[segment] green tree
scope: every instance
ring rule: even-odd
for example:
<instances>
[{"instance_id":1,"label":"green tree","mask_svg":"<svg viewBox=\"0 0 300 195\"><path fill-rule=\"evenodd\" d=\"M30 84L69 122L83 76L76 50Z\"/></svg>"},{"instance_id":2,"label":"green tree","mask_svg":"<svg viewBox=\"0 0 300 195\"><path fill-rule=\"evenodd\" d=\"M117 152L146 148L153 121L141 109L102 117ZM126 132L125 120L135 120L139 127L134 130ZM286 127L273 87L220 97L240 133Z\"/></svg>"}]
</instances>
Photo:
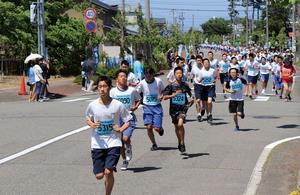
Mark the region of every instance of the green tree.
<instances>
[{"instance_id":1,"label":"green tree","mask_svg":"<svg viewBox=\"0 0 300 195\"><path fill-rule=\"evenodd\" d=\"M210 19L205 23L201 25L202 28L205 35L211 36L212 35L227 35L231 33L232 33L232 29L230 25L230 22L226 20L223 18L214 18Z\"/></svg>"}]
</instances>

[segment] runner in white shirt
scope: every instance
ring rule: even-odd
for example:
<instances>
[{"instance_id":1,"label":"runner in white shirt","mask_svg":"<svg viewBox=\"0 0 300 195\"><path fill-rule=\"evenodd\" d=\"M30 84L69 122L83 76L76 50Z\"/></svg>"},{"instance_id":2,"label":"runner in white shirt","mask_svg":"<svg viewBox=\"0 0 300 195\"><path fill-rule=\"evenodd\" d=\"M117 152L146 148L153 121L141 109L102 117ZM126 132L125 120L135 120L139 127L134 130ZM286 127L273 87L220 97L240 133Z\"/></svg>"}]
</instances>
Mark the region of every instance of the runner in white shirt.
<instances>
[{"instance_id":1,"label":"runner in white shirt","mask_svg":"<svg viewBox=\"0 0 300 195\"><path fill-rule=\"evenodd\" d=\"M253 96L252 98L253 93L253 89L256 89L257 91L257 82L259 74L259 63L253 58L255 58L255 54L251 53L249 55L249 60L246 61L247 71L248 69L248 74L249 92L249 96L252 100Z\"/></svg>"},{"instance_id":2,"label":"runner in white shirt","mask_svg":"<svg viewBox=\"0 0 300 195\"><path fill-rule=\"evenodd\" d=\"M206 109L207 117L207 122L211 124L213 119L212 116L212 100L214 96L215 98L215 89L216 77L216 73L215 69L210 68L210 62L206 57L203 61L204 68L202 68L201 73L197 79L199 83L200 83L203 85L203 89L200 97L204 104Z\"/></svg>"},{"instance_id":3,"label":"runner in white shirt","mask_svg":"<svg viewBox=\"0 0 300 195\"><path fill-rule=\"evenodd\" d=\"M194 93L196 100L196 104L197 120L200 122L202 122L202 118L205 113L205 107L203 101L201 101L201 96L203 88L203 85L197 80L199 77L201 73L201 69L203 68L202 59L203 59L202 56L198 55L196 57L196 64L197 65L193 66L191 73L191 78L193 79L194 85ZM202 103L202 107L201 105Z\"/></svg>"},{"instance_id":4,"label":"runner in white shirt","mask_svg":"<svg viewBox=\"0 0 300 195\"><path fill-rule=\"evenodd\" d=\"M230 63L227 59L227 55L228 54L224 53L222 55L222 59L223 60L219 61L219 72L220 80L222 87L224 95L224 98L226 98L226 96L225 92L223 88L224 88L224 82L228 77L228 71L230 67Z\"/></svg>"},{"instance_id":5,"label":"runner in white shirt","mask_svg":"<svg viewBox=\"0 0 300 195\"><path fill-rule=\"evenodd\" d=\"M130 72L129 64L127 60L123 60L121 63L120 69L125 70L127 73L127 78L128 86L132 86L133 87L137 86L137 85L139 81L135 76L134 73Z\"/></svg>"},{"instance_id":6,"label":"runner in white shirt","mask_svg":"<svg viewBox=\"0 0 300 195\"><path fill-rule=\"evenodd\" d=\"M188 77L188 66L184 64L184 60L185 62L184 58L180 57L177 57L176 60L176 67L180 67L182 68L184 72L183 73L183 80L184 82L187 81ZM174 68L170 70L167 76L167 79L169 83L172 83L176 81L174 73Z\"/></svg>"},{"instance_id":7,"label":"runner in white shirt","mask_svg":"<svg viewBox=\"0 0 300 195\"><path fill-rule=\"evenodd\" d=\"M272 69L271 65L267 62L265 57L261 57L261 63L259 64L260 68L260 78L262 90L261 93L263 95L265 95L265 93L267 86L269 78L269 74Z\"/></svg>"},{"instance_id":8,"label":"runner in white shirt","mask_svg":"<svg viewBox=\"0 0 300 195\"><path fill-rule=\"evenodd\" d=\"M145 79L141 81L137 87L137 90L140 94L142 91L143 95L143 111L144 111L143 115L144 125L146 126L149 138L153 146L149 149L152 151L158 150L158 147L156 142L155 139L153 131L154 130L159 133L160 137L164 134L164 130L162 127L163 113L163 109L160 102L163 100L163 94L164 86L161 80L162 79L156 78L154 76L154 69L150 67L149 67L145 69Z\"/></svg>"},{"instance_id":9,"label":"runner in white shirt","mask_svg":"<svg viewBox=\"0 0 300 195\"><path fill-rule=\"evenodd\" d=\"M116 171L116 167L119 159L122 143L122 132L130 126L130 121L132 117L123 104L120 102L111 98L109 95L111 87L111 80L106 77L107 76L103 76L98 78L97 84L100 98L96 99L88 105L86 112L86 123L92 128L91 143L93 166L93 171L95 175L96 179L101 180L104 176L105 180L105 194L110 195L112 191L114 183L114 178L113 171ZM120 127L120 118L124 124Z\"/></svg>"},{"instance_id":10,"label":"runner in white shirt","mask_svg":"<svg viewBox=\"0 0 300 195\"><path fill-rule=\"evenodd\" d=\"M123 131L122 135L123 147L122 145L121 155L123 159L123 163L121 167L121 170L127 170L127 169L129 162L132 158L132 151L131 138L134 130L136 126L136 118L133 112L137 109L140 103L140 96L136 90L136 89L127 85L127 72L121 69L117 71L116 76L117 86L110 91L110 97L119 101L123 103L128 111L130 112L133 117L131 121L130 122L130 127Z\"/></svg>"}]
</instances>

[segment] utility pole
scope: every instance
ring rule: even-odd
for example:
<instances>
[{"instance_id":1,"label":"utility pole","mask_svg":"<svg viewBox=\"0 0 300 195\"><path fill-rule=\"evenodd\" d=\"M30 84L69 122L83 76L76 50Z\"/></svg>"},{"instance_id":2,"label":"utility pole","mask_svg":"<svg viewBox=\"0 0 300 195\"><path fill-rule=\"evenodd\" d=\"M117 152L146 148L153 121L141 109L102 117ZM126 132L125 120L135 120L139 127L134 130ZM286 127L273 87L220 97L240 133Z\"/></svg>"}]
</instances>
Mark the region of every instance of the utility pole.
<instances>
[{"instance_id":1,"label":"utility pole","mask_svg":"<svg viewBox=\"0 0 300 195\"><path fill-rule=\"evenodd\" d=\"M248 35L249 31L249 26L248 22L249 24L248 17L248 12L249 0L247 0L246 3L246 38L245 36L246 40L245 38L246 42L246 47L248 47L249 42L248 37L249 39L249 33Z\"/></svg>"},{"instance_id":2,"label":"utility pole","mask_svg":"<svg viewBox=\"0 0 300 195\"><path fill-rule=\"evenodd\" d=\"M173 21L173 25L176 26L175 12L175 9L170 10L172 11Z\"/></svg>"},{"instance_id":3,"label":"utility pole","mask_svg":"<svg viewBox=\"0 0 300 195\"><path fill-rule=\"evenodd\" d=\"M296 41L295 36L296 32L295 23L295 11L296 7L295 4L297 3L293 3L292 8L293 9L292 16L292 30L293 28L292 35L292 52L296 52Z\"/></svg>"},{"instance_id":4,"label":"utility pole","mask_svg":"<svg viewBox=\"0 0 300 195\"><path fill-rule=\"evenodd\" d=\"M183 11L179 17L180 22L181 20L181 29L183 33L184 27L184 20Z\"/></svg>"},{"instance_id":5,"label":"utility pole","mask_svg":"<svg viewBox=\"0 0 300 195\"><path fill-rule=\"evenodd\" d=\"M45 40L45 29L44 14L45 16L44 9L44 0L38 0L37 3L37 16L38 34L38 53L43 56L46 57Z\"/></svg>"},{"instance_id":6,"label":"utility pole","mask_svg":"<svg viewBox=\"0 0 300 195\"><path fill-rule=\"evenodd\" d=\"M269 25L268 10L268 0L266 0L266 46L268 49L269 45Z\"/></svg>"},{"instance_id":7,"label":"utility pole","mask_svg":"<svg viewBox=\"0 0 300 195\"><path fill-rule=\"evenodd\" d=\"M194 13L192 16L192 30L194 30Z\"/></svg>"},{"instance_id":8,"label":"utility pole","mask_svg":"<svg viewBox=\"0 0 300 195\"><path fill-rule=\"evenodd\" d=\"M122 0L122 6L121 15L122 19L121 28L121 52L120 50L121 54L120 56L123 60L125 56L124 57L125 53L124 55L125 39L125 27L126 29L125 24L126 17L125 8L125 0Z\"/></svg>"},{"instance_id":9,"label":"utility pole","mask_svg":"<svg viewBox=\"0 0 300 195\"><path fill-rule=\"evenodd\" d=\"M151 21L150 20L150 0L145 0L145 17L147 22Z\"/></svg>"},{"instance_id":10,"label":"utility pole","mask_svg":"<svg viewBox=\"0 0 300 195\"><path fill-rule=\"evenodd\" d=\"M148 25L148 29L150 30L150 17L151 13L150 8L150 0L145 0L145 15L146 21ZM151 51L151 46L149 42L147 42L146 47L146 60L148 64L149 64L152 58Z\"/></svg>"}]
</instances>

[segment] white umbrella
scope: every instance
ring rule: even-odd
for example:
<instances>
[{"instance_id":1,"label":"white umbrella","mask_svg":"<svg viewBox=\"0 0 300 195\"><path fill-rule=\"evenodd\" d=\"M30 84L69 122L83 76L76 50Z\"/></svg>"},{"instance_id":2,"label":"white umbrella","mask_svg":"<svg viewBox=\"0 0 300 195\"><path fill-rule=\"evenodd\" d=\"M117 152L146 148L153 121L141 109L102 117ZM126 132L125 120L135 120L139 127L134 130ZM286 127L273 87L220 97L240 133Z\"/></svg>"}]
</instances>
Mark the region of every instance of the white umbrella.
<instances>
[{"instance_id":1,"label":"white umbrella","mask_svg":"<svg viewBox=\"0 0 300 195\"><path fill-rule=\"evenodd\" d=\"M26 65L29 61L43 58L40 54L29 54L31 55L27 56L24 62Z\"/></svg>"}]
</instances>

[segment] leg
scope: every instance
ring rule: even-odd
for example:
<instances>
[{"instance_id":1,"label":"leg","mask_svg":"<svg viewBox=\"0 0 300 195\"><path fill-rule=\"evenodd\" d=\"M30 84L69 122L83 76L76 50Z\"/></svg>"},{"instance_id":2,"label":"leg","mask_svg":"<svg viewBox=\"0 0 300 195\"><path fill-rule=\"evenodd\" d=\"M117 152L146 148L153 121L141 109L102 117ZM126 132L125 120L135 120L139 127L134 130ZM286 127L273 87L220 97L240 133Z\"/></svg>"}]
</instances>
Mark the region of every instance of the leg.
<instances>
[{"instance_id":1,"label":"leg","mask_svg":"<svg viewBox=\"0 0 300 195\"><path fill-rule=\"evenodd\" d=\"M148 136L152 144L156 144L155 137L153 131L153 127L150 123L148 126L147 124L147 130Z\"/></svg>"},{"instance_id":2,"label":"leg","mask_svg":"<svg viewBox=\"0 0 300 195\"><path fill-rule=\"evenodd\" d=\"M114 179L113 170L107 169L106 168L104 173L105 175L105 195L111 195L111 194L113 187L114 183Z\"/></svg>"},{"instance_id":3,"label":"leg","mask_svg":"<svg viewBox=\"0 0 300 195\"><path fill-rule=\"evenodd\" d=\"M233 114L233 119L236 126L238 126L238 114L236 113Z\"/></svg>"}]
</instances>

